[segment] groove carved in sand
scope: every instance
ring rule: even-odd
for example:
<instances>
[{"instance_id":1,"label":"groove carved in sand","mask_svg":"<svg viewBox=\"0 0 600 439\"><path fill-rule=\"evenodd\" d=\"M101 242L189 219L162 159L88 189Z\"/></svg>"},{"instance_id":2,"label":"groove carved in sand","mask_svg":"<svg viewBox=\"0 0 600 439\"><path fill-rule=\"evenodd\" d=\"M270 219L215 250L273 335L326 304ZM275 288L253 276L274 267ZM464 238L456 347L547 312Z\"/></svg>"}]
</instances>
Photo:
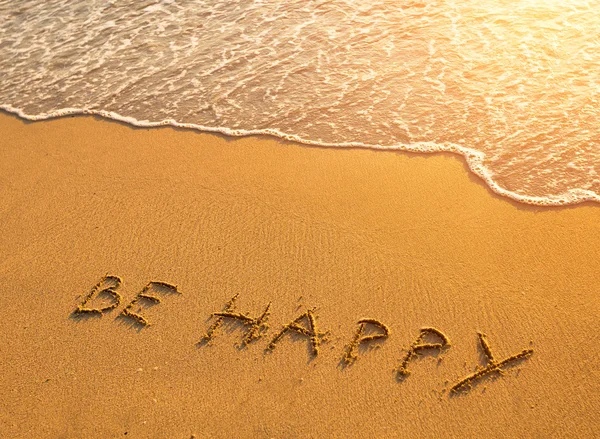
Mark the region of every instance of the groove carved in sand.
<instances>
[{"instance_id":1,"label":"groove carved in sand","mask_svg":"<svg viewBox=\"0 0 600 439\"><path fill-rule=\"evenodd\" d=\"M502 367L515 361L529 357L533 354L533 349L525 349L518 353L510 356L500 361L496 361L488 342L485 334L478 331L478 336L481 347L487 359L487 363L486 367L480 369L474 373L466 377L461 380L451 388L451 392L454 393L472 388L472 384L476 381L492 373L498 373L502 375L504 371Z\"/></svg>"},{"instance_id":2,"label":"groove carved in sand","mask_svg":"<svg viewBox=\"0 0 600 439\"><path fill-rule=\"evenodd\" d=\"M178 290L176 285L173 285L165 282L157 281L151 281L145 286L141 292L136 295L129 305L125 307L121 313L122 316L132 319L142 326L147 326L151 324L145 317L138 312L134 312L133 309L140 301L146 301L152 304L158 304L162 302L159 297L149 294L150 291L158 289L163 289L175 294L182 294Z\"/></svg>"},{"instance_id":3,"label":"groove carved in sand","mask_svg":"<svg viewBox=\"0 0 600 439\"><path fill-rule=\"evenodd\" d=\"M382 340L388 338L390 334L389 328L381 322L375 319L363 318L358 321L359 326L350 344L346 348L342 361L346 364L351 364L358 359L358 349L361 344L377 340ZM367 335L364 335L365 330L368 326L372 326L378 329L381 332Z\"/></svg>"},{"instance_id":4,"label":"groove carved in sand","mask_svg":"<svg viewBox=\"0 0 600 439\"><path fill-rule=\"evenodd\" d=\"M447 336L443 332L431 327L425 327L420 330L420 334L410 347L397 370L397 378L402 379L409 375L408 365L411 359L422 352L429 350L436 350L440 351L450 347L450 342ZM438 343L432 343L424 342L425 336L433 336L441 341Z\"/></svg>"},{"instance_id":5,"label":"groove carved in sand","mask_svg":"<svg viewBox=\"0 0 600 439\"><path fill-rule=\"evenodd\" d=\"M246 346L254 340L258 339L268 330L269 326L267 322L270 312L271 303L269 302L262 314L258 317L254 318L245 313L235 312L235 301L239 295L239 292L229 300L226 305L224 311L212 313L212 317L216 317L215 321L209 328L206 333L202 338L199 343L210 343L214 337L218 328L221 326L225 318L233 319L249 327L242 340L242 346Z\"/></svg>"},{"instance_id":6,"label":"groove carved in sand","mask_svg":"<svg viewBox=\"0 0 600 439\"><path fill-rule=\"evenodd\" d=\"M242 348L265 335L269 328L267 321L270 315L271 301L258 317L236 311L235 304L239 294L235 294L226 304L223 311L212 313L213 322L198 344L211 343L225 319L230 319L246 327L242 340ZM101 315L116 308L121 304L122 298L117 291L122 284L121 277L106 274L96 283L75 310L73 314L94 314ZM451 394L470 389L475 382L493 373L504 374L504 367L523 359L527 358L533 354L533 349L525 349L501 360L497 360L484 333L478 332L479 345L487 361L485 367L480 367L473 373L457 382L450 390ZM282 328L271 340L265 349L265 353L272 352L286 334L290 333L306 338L313 357L318 356L320 346L327 338L328 332L320 332L317 327L315 312L313 308L307 310ZM416 356L431 350L440 352L450 348L450 339L441 331L432 327L423 327L415 341L411 345L399 365L395 370L399 381L411 374L407 366ZM345 347L341 362L348 365L357 360L360 345L374 341L387 339L391 333L389 327L376 319L363 318L358 321L358 327L349 345ZM152 304L162 303L158 296L149 293L160 293L181 294L177 286L166 282L150 281L118 315L130 319L144 327L151 323L134 307L143 301ZM100 295L108 296L112 303L94 307L89 304L98 299ZM368 327L374 330L366 334Z\"/></svg>"},{"instance_id":7,"label":"groove carved in sand","mask_svg":"<svg viewBox=\"0 0 600 439\"><path fill-rule=\"evenodd\" d=\"M122 281L120 277L106 274L106 275L102 277L98 283L94 285L89 293L75 310L75 314L94 314L103 315L103 313L110 311L116 308L120 305L122 299L117 290L121 285ZM112 303L103 307L97 308L88 307L88 304L101 294L107 295L112 298Z\"/></svg>"},{"instance_id":8,"label":"groove carved in sand","mask_svg":"<svg viewBox=\"0 0 600 439\"><path fill-rule=\"evenodd\" d=\"M325 339L325 333L320 333L317 328L314 310L310 309L282 328L280 332L275 335L265 350L269 352L274 350L277 344L286 333L291 331L303 336L307 337L311 345L311 351L313 356L318 356L320 343ZM306 322L306 326L300 325L304 321Z\"/></svg>"}]
</instances>

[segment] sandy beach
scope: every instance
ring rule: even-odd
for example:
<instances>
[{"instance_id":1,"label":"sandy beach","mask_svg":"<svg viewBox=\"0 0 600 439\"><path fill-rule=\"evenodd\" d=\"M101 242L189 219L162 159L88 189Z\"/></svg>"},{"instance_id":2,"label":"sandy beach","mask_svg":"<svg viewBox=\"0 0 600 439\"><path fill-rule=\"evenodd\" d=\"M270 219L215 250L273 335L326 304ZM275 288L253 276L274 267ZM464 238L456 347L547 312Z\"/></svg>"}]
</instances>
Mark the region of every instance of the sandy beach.
<instances>
[{"instance_id":1,"label":"sandy beach","mask_svg":"<svg viewBox=\"0 0 600 439\"><path fill-rule=\"evenodd\" d=\"M600 206L592 203L560 208L534 208L496 195L469 172L460 156L448 154L425 155L367 150L308 147L265 137L231 138L172 128L141 129L93 117L71 117L33 123L0 113L0 436L4 438L427 438L598 437L600 397ZM102 313L74 313L105 275L119 277L119 306ZM198 343L237 293L235 311L255 319L272 303L259 338L241 346L249 325L226 316L209 343ZM343 358L363 318L375 319L389 328L389 336L356 345L356 361L345 365ZM139 300L128 309L147 320L147 326L122 312L149 282L165 282L177 289L153 284L144 292L162 301ZM418 348L424 344L445 344L433 333L419 339L423 327L435 328L449 339L444 347ZM85 303L89 309L110 306L115 298L106 293ZM457 383L486 366L491 369L455 391ZM397 372L408 352L415 352L407 363L408 375ZM264 352L277 333L288 327L271 352ZM370 324L363 334L383 334L381 327ZM310 310L314 325L306 318L288 326ZM492 357L477 334L485 334ZM504 360L523 352L523 357L500 364ZM319 343L317 356L313 352L315 338Z\"/></svg>"}]
</instances>

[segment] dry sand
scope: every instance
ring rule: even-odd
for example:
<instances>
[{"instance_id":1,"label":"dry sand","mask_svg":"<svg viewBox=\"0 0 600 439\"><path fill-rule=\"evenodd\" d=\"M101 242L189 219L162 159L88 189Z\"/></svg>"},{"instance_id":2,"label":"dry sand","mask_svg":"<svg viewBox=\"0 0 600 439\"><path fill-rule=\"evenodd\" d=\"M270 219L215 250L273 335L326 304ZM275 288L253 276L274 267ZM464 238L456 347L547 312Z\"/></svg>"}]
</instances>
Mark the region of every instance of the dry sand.
<instances>
[{"instance_id":1,"label":"dry sand","mask_svg":"<svg viewBox=\"0 0 600 439\"><path fill-rule=\"evenodd\" d=\"M117 123L84 116L29 124L3 113L0 118L0 438L233 438L598 437L600 433L599 313L600 309L600 206L543 209L520 205L494 195L467 171L461 159L448 155L416 155L369 151L311 148L263 138L234 139L173 129L136 129ZM241 350L243 327L230 319L218 330L211 346L196 345L228 300L238 292L237 309L256 316L272 301L268 334ZM71 314L105 273L122 277L122 306L100 317L78 318ZM497 361L532 347L533 355L475 383L472 389L450 396L449 388L487 362L476 332L485 332ZM313 359L305 336L285 335L269 355L263 351L276 331L313 306L319 330L331 332ZM341 367L340 360L357 327L358 319L375 317L392 331L379 349L359 348L359 359L350 367ZM152 324L145 328L117 315L150 280L177 284L181 296L155 291L163 302L142 312ZM448 335L452 347L413 358L407 365L412 374L398 382L395 370L424 325L436 328Z\"/></svg>"}]
</instances>

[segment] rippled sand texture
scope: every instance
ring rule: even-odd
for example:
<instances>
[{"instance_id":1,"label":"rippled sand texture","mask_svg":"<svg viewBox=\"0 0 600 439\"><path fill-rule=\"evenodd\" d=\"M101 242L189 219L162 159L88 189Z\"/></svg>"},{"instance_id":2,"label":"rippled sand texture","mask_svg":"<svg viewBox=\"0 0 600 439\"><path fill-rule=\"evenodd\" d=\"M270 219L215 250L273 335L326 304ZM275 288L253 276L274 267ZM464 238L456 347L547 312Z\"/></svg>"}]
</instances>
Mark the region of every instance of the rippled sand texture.
<instances>
[{"instance_id":1,"label":"rippled sand texture","mask_svg":"<svg viewBox=\"0 0 600 439\"><path fill-rule=\"evenodd\" d=\"M0 112L0 439L191 439L279 439L600 438L600 350L600 208L590 203L572 208L543 208L519 204L493 194L469 175L462 163L447 154L424 155L304 147L256 137L236 139L167 128L147 130L83 116L29 124ZM257 318L271 302L266 335L243 346L245 328L228 318L213 334L212 344L201 343L227 302L239 292L234 310ZM120 277L121 305L100 315L73 315L104 274ZM312 307L319 332L329 331L315 358L306 337L286 333L273 350L264 352L281 329ZM152 290L163 303L139 304L150 325L141 327L120 314L151 280L177 285L177 294ZM390 328L389 338L358 346L354 363L344 366L347 349L362 318L375 319ZM443 350L415 350L423 327L433 327L447 336L450 346ZM504 374L485 372L493 355L497 364L528 349L535 351L524 359L503 364ZM491 355L484 351L477 332L486 333ZM453 392L454 388L476 373L485 374ZM113 303L91 300L86 308ZM442 343L440 336L422 342Z\"/></svg>"},{"instance_id":2,"label":"rippled sand texture","mask_svg":"<svg viewBox=\"0 0 600 439\"><path fill-rule=\"evenodd\" d=\"M235 134L266 132L310 143L427 150L449 150L465 154L471 168L497 192L531 203L559 204L590 199L600 200L598 101L600 51L598 1L494 1L468 0L419 2L403 1L253 1L191 2L75 1L51 2L38 0L18 2L0 1L0 71L0 105L29 118L45 118L69 112L97 112L137 124L172 123Z\"/></svg>"}]
</instances>

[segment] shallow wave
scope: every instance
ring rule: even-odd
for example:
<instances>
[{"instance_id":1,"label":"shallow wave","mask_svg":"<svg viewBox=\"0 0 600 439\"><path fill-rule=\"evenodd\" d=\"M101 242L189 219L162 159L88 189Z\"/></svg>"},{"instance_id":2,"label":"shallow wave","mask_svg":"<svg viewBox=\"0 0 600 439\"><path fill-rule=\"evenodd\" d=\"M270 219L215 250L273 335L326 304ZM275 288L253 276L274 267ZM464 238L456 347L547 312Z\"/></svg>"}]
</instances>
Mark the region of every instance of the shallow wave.
<instances>
[{"instance_id":1,"label":"shallow wave","mask_svg":"<svg viewBox=\"0 0 600 439\"><path fill-rule=\"evenodd\" d=\"M0 0L0 107L27 119L38 120L70 114L95 114L140 126L169 125L232 135L267 134L311 145L429 152L446 151L464 155L470 169L499 194L533 205L562 205L600 200L600 43L598 37L600 0L568 0L540 2L536 0L401 0L395 3L388 0L291 0L284 2L272 0L189 0L185 2L144 0L24 0L19 2Z\"/></svg>"},{"instance_id":2,"label":"shallow wave","mask_svg":"<svg viewBox=\"0 0 600 439\"><path fill-rule=\"evenodd\" d=\"M578 189L572 189L565 193L558 196L544 197L529 197L512 192L502 188L491 178L490 173L483 165L485 153L454 144L440 144L425 142L389 146L371 145L358 142L336 143L321 143L302 138L295 135L283 133L273 129L251 130L232 129L221 127L209 127L187 123L183 123L173 120L151 121L140 121L134 118L120 115L112 112L71 108L62 109L52 113L33 115L26 114L22 110L6 105L0 104L0 109L17 115L23 119L33 121L40 121L72 115L93 115L129 124L133 126L148 128L169 126L206 132L217 133L234 137L257 135L273 136L290 141L307 145L322 147L353 148L360 148L380 150L403 151L418 153L431 153L448 152L460 155L465 159L469 169L483 180L495 193L522 203L540 206L563 206L591 201L600 203L600 196L594 192Z\"/></svg>"}]
</instances>

